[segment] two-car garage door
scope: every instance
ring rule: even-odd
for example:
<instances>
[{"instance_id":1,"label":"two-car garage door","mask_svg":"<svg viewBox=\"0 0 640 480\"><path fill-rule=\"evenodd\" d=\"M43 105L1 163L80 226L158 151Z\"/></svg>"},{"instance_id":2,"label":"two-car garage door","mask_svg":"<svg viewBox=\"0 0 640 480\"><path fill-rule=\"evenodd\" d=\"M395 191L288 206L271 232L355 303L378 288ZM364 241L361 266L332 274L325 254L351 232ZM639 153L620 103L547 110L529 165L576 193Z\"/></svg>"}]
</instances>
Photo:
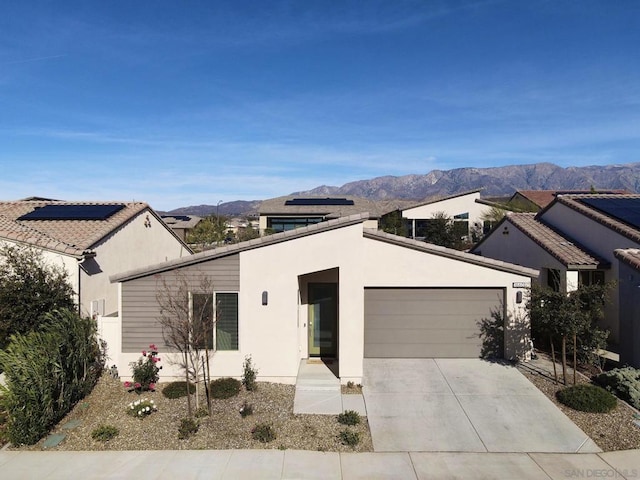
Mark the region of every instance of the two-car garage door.
<instances>
[{"instance_id":1,"label":"two-car garage door","mask_svg":"<svg viewBox=\"0 0 640 480\"><path fill-rule=\"evenodd\" d=\"M499 288L365 288L365 323L364 356L370 358L382 357L393 358L476 358L480 356L482 341L480 335L479 322L483 319L490 319L492 311L500 311L504 298L504 290Z\"/></svg>"}]
</instances>

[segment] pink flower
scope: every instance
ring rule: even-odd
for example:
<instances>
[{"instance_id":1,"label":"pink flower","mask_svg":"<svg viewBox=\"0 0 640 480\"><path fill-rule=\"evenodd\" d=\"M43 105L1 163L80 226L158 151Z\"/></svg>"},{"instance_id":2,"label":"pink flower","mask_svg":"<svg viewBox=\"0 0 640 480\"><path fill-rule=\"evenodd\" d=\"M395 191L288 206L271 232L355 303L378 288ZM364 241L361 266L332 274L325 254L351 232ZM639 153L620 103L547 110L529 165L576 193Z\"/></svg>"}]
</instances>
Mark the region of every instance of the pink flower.
<instances>
[{"instance_id":1,"label":"pink flower","mask_svg":"<svg viewBox=\"0 0 640 480\"><path fill-rule=\"evenodd\" d=\"M155 363L156 363L161 360L159 359L161 358L156 357L152 357L152 361Z\"/></svg>"},{"instance_id":2,"label":"pink flower","mask_svg":"<svg viewBox=\"0 0 640 480\"><path fill-rule=\"evenodd\" d=\"M147 355L147 351L145 350L143 350L142 353L143 356L146 356Z\"/></svg>"},{"instance_id":3,"label":"pink flower","mask_svg":"<svg viewBox=\"0 0 640 480\"><path fill-rule=\"evenodd\" d=\"M151 390L155 390L156 384L154 383L150 383L149 385L149 389Z\"/></svg>"},{"instance_id":4,"label":"pink flower","mask_svg":"<svg viewBox=\"0 0 640 480\"><path fill-rule=\"evenodd\" d=\"M124 382L124 387L127 388L131 387L131 382L127 381Z\"/></svg>"},{"instance_id":5,"label":"pink flower","mask_svg":"<svg viewBox=\"0 0 640 480\"><path fill-rule=\"evenodd\" d=\"M135 388L137 389L141 388L141 384L138 382L137 381L134 385Z\"/></svg>"},{"instance_id":6,"label":"pink flower","mask_svg":"<svg viewBox=\"0 0 640 480\"><path fill-rule=\"evenodd\" d=\"M150 346L149 344L149 349L153 351L157 351L157 348L155 344L151 344Z\"/></svg>"}]
</instances>

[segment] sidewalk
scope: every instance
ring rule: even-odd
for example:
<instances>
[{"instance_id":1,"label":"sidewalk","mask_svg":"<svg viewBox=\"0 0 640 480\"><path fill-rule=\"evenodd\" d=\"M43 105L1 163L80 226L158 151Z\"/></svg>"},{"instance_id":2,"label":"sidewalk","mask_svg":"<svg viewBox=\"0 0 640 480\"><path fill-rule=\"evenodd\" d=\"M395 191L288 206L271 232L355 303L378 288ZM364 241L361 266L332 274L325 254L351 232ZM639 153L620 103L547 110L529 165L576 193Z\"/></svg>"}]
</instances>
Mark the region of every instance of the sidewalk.
<instances>
[{"instance_id":1,"label":"sidewalk","mask_svg":"<svg viewBox=\"0 0 640 480\"><path fill-rule=\"evenodd\" d=\"M0 477L8 479L68 480L73 479L177 479L184 480L201 478L230 480L245 479L343 479L347 480L368 479L461 479L495 478L533 480L547 479L594 478L640 479L640 450L591 454L459 453L429 453L425 452L397 453L331 453L287 450L241 450L191 451L136 451L60 452L0 451Z\"/></svg>"}]
</instances>

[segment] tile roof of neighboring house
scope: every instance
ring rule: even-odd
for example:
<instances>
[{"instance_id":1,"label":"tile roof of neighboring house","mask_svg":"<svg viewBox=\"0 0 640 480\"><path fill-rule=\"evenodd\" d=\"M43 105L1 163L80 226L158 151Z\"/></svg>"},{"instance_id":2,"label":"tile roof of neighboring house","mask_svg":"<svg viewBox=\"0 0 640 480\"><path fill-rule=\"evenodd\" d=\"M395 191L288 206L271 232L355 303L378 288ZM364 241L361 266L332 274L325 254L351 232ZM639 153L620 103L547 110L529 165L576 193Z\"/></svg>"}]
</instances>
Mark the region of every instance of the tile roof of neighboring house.
<instances>
[{"instance_id":1,"label":"tile roof of neighboring house","mask_svg":"<svg viewBox=\"0 0 640 480\"><path fill-rule=\"evenodd\" d=\"M617 199L624 198L640 199L640 194L590 194L586 195L558 195L556 201L598 222L616 232L636 242L640 242L640 230L581 202L580 199L585 198L593 199L602 198L613 198ZM545 211L553 206L553 203L537 215L544 215Z\"/></svg>"},{"instance_id":2,"label":"tile roof of neighboring house","mask_svg":"<svg viewBox=\"0 0 640 480\"><path fill-rule=\"evenodd\" d=\"M101 240L124 224L136 215L146 209L155 215L146 203L138 202L131 203L117 202L78 202L31 200L0 202L0 238L31 245L76 257L81 257L91 253L91 249ZM19 218L39 208L49 205L125 205L122 209L104 220L20 220Z\"/></svg>"},{"instance_id":3,"label":"tile roof of neighboring house","mask_svg":"<svg viewBox=\"0 0 640 480\"><path fill-rule=\"evenodd\" d=\"M321 215L330 218L339 218L355 214L368 212L371 218L378 218L383 215L395 210L401 209L410 202L402 200L385 200L377 201L353 196L343 195L338 195L333 197L321 196L290 195L266 200L261 203L259 211L262 216L267 215L271 216L278 215ZM335 197L353 201L353 205L285 205L285 202L296 199L311 199L322 200Z\"/></svg>"},{"instance_id":4,"label":"tile roof of neighboring house","mask_svg":"<svg viewBox=\"0 0 640 480\"><path fill-rule=\"evenodd\" d=\"M543 190L517 190L511 198L511 201L518 194L536 205L542 210L554 201L557 195L576 194L591 194L591 191L583 191L579 190L573 191ZM624 194L629 193L625 190L612 190L600 193L613 194Z\"/></svg>"},{"instance_id":5,"label":"tile roof of neighboring house","mask_svg":"<svg viewBox=\"0 0 640 480\"><path fill-rule=\"evenodd\" d=\"M172 228L185 229L190 229L195 227L202 219L201 217L193 215L162 215L161 217L164 222Z\"/></svg>"},{"instance_id":6,"label":"tile roof of neighboring house","mask_svg":"<svg viewBox=\"0 0 640 480\"><path fill-rule=\"evenodd\" d=\"M555 258L570 269L582 269L609 268L610 264L605 260L581 246L571 239L545 224L532 213L510 213L505 218Z\"/></svg>"},{"instance_id":7,"label":"tile roof of neighboring house","mask_svg":"<svg viewBox=\"0 0 640 480\"><path fill-rule=\"evenodd\" d=\"M418 203L413 203L408 205L403 208L403 210L407 210L428 205L439 202L456 198L463 196L481 192L482 189L478 189L474 190L466 191L465 192L454 194L448 196L432 198L427 200L424 200Z\"/></svg>"},{"instance_id":8,"label":"tile roof of neighboring house","mask_svg":"<svg viewBox=\"0 0 640 480\"><path fill-rule=\"evenodd\" d=\"M623 261L629 265L637 270L640 270L640 249L615 249L614 254L618 259Z\"/></svg>"},{"instance_id":9,"label":"tile roof of neighboring house","mask_svg":"<svg viewBox=\"0 0 640 480\"><path fill-rule=\"evenodd\" d=\"M217 248L143 268L117 274L110 277L110 282L122 282L171 270L177 268L196 264L246 251L288 241L294 239L361 223L370 218L369 212L363 213L319 223L242 242L235 244L222 246ZM534 277L538 277L538 271L532 269L466 253L401 237L370 229L364 229L364 236L427 252L434 254L496 269Z\"/></svg>"}]
</instances>

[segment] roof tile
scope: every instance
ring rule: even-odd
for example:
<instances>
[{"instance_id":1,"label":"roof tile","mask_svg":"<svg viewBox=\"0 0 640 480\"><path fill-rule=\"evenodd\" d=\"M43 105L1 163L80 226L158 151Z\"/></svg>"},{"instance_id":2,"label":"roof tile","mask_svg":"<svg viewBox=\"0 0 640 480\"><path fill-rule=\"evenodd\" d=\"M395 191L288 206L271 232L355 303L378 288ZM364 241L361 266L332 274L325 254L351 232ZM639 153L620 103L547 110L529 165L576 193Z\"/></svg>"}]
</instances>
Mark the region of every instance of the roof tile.
<instances>
[{"instance_id":1,"label":"roof tile","mask_svg":"<svg viewBox=\"0 0 640 480\"><path fill-rule=\"evenodd\" d=\"M609 263L580 245L572 239L568 238L544 223L532 213L511 213L507 215L507 220L526 235L543 248L555 258L568 267L579 269L582 268L609 268Z\"/></svg>"},{"instance_id":2,"label":"roof tile","mask_svg":"<svg viewBox=\"0 0 640 480\"><path fill-rule=\"evenodd\" d=\"M74 256L82 256L93 248L101 240L128 221L134 216L149 207L146 203L140 202L127 203L121 202L75 202L53 201L30 201L22 201L0 202L0 238L11 240ZM104 220L17 220L22 216L40 207L53 204L58 205L126 205L121 210Z\"/></svg>"}]
</instances>

